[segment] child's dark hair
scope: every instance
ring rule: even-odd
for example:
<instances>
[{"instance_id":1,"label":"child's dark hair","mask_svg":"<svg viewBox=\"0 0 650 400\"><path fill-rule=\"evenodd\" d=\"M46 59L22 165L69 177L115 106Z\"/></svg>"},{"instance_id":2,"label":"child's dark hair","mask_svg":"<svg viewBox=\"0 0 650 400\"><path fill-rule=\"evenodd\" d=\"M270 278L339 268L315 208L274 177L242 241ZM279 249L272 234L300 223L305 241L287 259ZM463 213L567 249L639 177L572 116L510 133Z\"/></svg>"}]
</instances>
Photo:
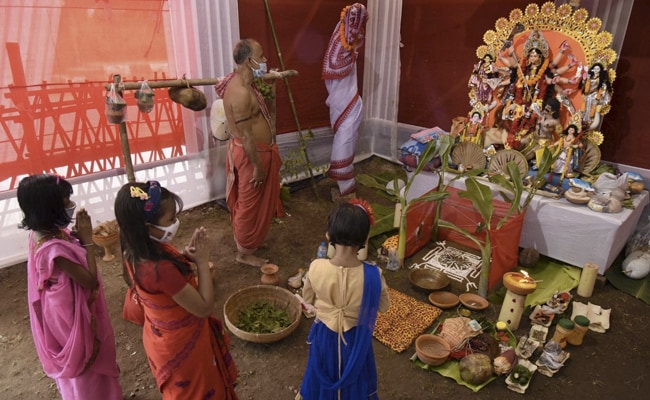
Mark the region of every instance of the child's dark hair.
<instances>
[{"instance_id":1,"label":"child's dark hair","mask_svg":"<svg viewBox=\"0 0 650 400\"><path fill-rule=\"evenodd\" d=\"M19 205L24 214L21 224L24 228L36 231L40 230L45 231L55 231L70 224L71 220L65 210L65 204L64 200L72 195L73 191L71 184L64 179L58 176L47 174L38 174L23 178L19 184L17 191L17 197Z\"/></svg>"},{"instance_id":2,"label":"child's dark hair","mask_svg":"<svg viewBox=\"0 0 650 400\"><path fill-rule=\"evenodd\" d=\"M370 229L370 218L362 206L346 203L342 203L331 212L328 219L328 226L327 231L329 236L329 240L332 245L356 246L363 248L368 237Z\"/></svg>"},{"instance_id":3,"label":"child's dark hair","mask_svg":"<svg viewBox=\"0 0 650 400\"><path fill-rule=\"evenodd\" d=\"M163 259L169 260L175 264L183 274L189 273L189 266L178 260L173 256L162 251L160 246L149 237L148 224L156 224L162 215L162 210L159 204L154 212L149 214L145 213L145 206L148 202L145 197L154 198L154 196L149 196L150 188L158 186L160 195L157 201L161 202L171 199L176 203L177 212L181 212L183 208L182 198L161 186L153 180L146 183L137 182L124 184L117 194L114 205L114 211L120 230L120 240L124 257L135 267L138 260L146 260L157 261ZM140 198L137 193L148 194Z\"/></svg>"}]
</instances>

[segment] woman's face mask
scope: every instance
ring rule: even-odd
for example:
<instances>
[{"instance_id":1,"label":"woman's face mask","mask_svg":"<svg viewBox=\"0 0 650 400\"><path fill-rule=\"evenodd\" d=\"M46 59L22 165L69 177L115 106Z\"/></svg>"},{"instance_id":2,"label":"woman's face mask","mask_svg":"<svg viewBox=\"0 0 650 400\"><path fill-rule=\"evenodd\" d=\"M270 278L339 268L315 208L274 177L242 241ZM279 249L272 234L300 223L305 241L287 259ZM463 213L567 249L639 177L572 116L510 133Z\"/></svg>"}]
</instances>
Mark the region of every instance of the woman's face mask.
<instances>
[{"instance_id":1,"label":"woman's face mask","mask_svg":"<svg viewBox=\"0 0 650 400\"><path fill-rule=\"evenodd\" d=\"M264 76L267 72L267 66L266 62L258 62L252 58L250 58L254 63L258 65L258 69L252 68L253 76L256 78L260 78Z\"/></svg>"},{"instance_id":2,"label":"woman's face mask","mask_svg":"<svg viewBox=\"0 0 650 400\"><path fill-rule=\"evenodd\" d=\"M155 241L161 243L170 243L175 236L179 228L180 222L177 217L174 222L170 225L166 227L151 224L149 225L162 231L163 231L163 235L159 238L154 236L150 234L150 238Z\"/></svg>"}]
</instances>

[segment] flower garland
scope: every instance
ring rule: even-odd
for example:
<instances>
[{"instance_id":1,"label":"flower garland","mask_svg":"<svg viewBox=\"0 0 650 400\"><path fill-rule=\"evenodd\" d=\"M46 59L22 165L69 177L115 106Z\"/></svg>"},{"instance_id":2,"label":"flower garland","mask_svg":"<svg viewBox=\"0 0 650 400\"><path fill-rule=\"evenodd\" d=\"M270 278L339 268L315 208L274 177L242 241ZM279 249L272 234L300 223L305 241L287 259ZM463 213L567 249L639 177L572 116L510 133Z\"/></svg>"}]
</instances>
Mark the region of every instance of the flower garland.
<instances>
[{"instance_id":1,"label":"flower garland","mask_svg":"<svg viewBox=\"0 0 650 400\"><path fill-rule=\"evenodd\" d=\"M518 83L520 84L525 80L526 85L530 87L536 84L541 78L545 72L549 64L548 58L546 58L538 70L537 74L531 78L526 78L523 74L523 68L518 69L518 79L519 77ZM522 60L522 64L524 64L522 67L526 67L525 66L525 60Z\"/></svg>"},{"instance_id":2,"label":"flower garland","mask_svg":"<svg viewBox=\"0 0 650 400\"><path fill-rule=\"evenodd\" d=\"M354 50L358 42L358 38L351 44L348 43L345 36L345 18L347 11L353 6L347 6L342 9L340 16L339 36L342 46L345 50L350 51L350 52Z\"/></svg>"}]
</instances>

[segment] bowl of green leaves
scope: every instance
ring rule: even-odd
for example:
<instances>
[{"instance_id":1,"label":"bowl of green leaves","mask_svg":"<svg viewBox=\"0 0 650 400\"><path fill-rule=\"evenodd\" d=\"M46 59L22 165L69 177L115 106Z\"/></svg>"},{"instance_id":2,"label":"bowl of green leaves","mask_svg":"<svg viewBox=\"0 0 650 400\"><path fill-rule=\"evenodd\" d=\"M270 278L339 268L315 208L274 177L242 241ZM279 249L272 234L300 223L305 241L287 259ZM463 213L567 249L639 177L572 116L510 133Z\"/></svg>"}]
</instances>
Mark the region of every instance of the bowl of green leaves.
<instances>
[{"instance_id":1,"label":"bowl of green leaves","mask_svg":"<svg viewBox=\"0 0 650 400\"><path fill-rule=\"evenodd\" d=\"M257 285L240 289L229 297L224 304L224 317L226 325L229 331L240 339L257 343L272 343L286 338L298 327L302 317L300 300L288 290L277 286L267 285Z\"/></svg>"}]
</instances>

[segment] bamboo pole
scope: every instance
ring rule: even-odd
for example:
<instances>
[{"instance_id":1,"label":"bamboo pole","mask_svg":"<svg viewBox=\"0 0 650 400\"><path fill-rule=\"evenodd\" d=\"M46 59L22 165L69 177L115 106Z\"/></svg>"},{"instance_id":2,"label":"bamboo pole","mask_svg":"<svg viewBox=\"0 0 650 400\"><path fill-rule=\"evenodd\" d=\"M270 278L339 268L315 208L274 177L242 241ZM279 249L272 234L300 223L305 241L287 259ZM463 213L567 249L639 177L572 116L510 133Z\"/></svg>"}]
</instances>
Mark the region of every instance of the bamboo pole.
<instances>
[{"instance_id":1,"label":"bamboo pole","mask_svg":"<svg viewBox=\"0 0 650 400\"><path fill-rule=\"evenodd\" d=\"M152 88L164 88L179 87L215 85L223 78L202 78L200 79L185 79L171 80L147 81L147 84ZM267 80L284 79L291 77L297 76L298 72L295 70L284 70L280 72L266 73L263 79ZM122 89L127 90L138 90L141 86L141 82L126 82L122 84ZM108 91L110 88L110 83L104 86Z\"/></svg>"},{"instance_id":2,"label":"bamboo pole","mask_svg":"<svg viewBox=\"0 0 650 400\"><path fill-rule=\"evenodd\" d=\"M283 79L286 87L290 104L296 125L300 143L300 146L303 153L316 199L318 200L319 196L317 191L311 164L306 149L306 142L302 132L290 86L288 80L285 76ZM284 70L284 62L277 37L269 5L268 0L264 1L274 41L281 69Z\"/></svg>"}]
</instances>

